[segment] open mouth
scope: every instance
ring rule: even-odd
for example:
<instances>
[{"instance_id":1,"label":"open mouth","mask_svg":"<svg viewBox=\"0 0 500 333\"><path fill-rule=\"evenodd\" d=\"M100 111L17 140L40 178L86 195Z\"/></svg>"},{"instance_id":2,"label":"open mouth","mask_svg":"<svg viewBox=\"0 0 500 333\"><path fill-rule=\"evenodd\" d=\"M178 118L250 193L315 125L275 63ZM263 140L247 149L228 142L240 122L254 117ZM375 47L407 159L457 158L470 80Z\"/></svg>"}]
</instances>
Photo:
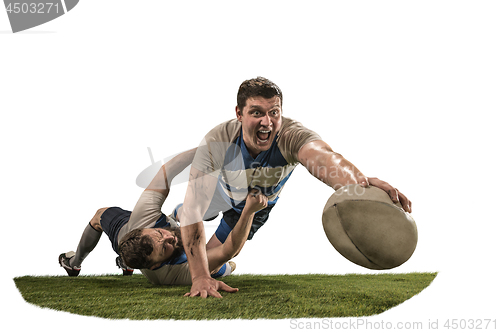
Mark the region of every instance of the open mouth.
<instances>
[{"instance_id":1,"label":"open mouth","mask_svg":"<svg viewBox=\"0 0 500 333\"><path fill-rule=\"evenodd\" d=\"M269 139L271 134L271 130L261 130L257 132L257 138L260 143L264 143L268 142Z\"/></svg>"}]
</instances>

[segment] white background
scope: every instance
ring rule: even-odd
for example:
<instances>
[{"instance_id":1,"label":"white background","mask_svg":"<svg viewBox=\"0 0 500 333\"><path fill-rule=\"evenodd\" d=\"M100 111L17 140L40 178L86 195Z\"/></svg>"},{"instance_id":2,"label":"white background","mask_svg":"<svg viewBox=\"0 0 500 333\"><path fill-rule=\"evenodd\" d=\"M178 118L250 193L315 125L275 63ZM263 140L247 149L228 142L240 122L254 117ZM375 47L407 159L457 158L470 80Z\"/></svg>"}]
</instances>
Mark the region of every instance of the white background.
<instances>
[{"instance_id":1,"label":"white background","mask_svg":"<svg viewBox=\"0 0 500 333\"><path fill-rule=\"evenodd\" d=\"M53 21L22 33L12 34L6 12L0 10L0 94L2 158L1 219L3 225L1 290L4 307L1 324L23 330L50 327L52 332L87 331L92 324L98 329L236 329L253 330L263 328L293 330L290 320L238 322L142 322L89 318L38 308L25 302L15 287L13 277L28 275L65 275L55 260L60 253L75 249L83 229L98 208L115 205L131 210L142 190L135 179L150 163L149 146L156 161L196 146L210 128L234 116L237 88L243 80L261 75L277 83L284 92L284 115L298 120L321 135L325 141L369 176L375 176L396 186L412 200L419 233L418 249L406 264L389 272L440 272L434 282L418 296L370 320L379 322L420 321L427 327L429 320L476 319L498 318L498 277L494 277L498 259L498 128L500 60L500 6L495 1L357 1L353 2L319 1L304 2L292 1L82 1L69 13ZM236 259L238 273L273 274L346 273L376 273L349 263L330 246L321 226L321 211L332 191L298 166L267 223ZM82 274L118 273L109 241L104 237L83 265ZM164 207L167 213L184 198L185 184L175 185ZM217 221L206 225L207 238L214 232Z\"/></svg>"}]
</instances>

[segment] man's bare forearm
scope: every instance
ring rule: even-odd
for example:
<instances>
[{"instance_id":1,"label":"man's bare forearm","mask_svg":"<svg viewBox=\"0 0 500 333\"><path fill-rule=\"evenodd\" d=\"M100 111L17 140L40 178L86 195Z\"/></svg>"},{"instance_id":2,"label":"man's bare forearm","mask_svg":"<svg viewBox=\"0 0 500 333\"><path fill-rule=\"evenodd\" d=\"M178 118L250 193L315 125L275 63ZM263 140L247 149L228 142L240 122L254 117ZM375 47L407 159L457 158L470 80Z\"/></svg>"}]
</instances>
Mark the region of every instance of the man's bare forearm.
<instances>
[{"instance_id":1,"label":"man's bare forearm","mask_svg":"<svg viewBox=\"0 0 500 333\"><path fill-rule=\"evenodd\" d=\"M336 190L343 186L350 184L356 184L367 185L367 178L363 175L359 169L341 155L333 151L327 144L322 141L314 141L307 144L299 151L299 160L307 169L311 174L334 189Z\"/></svg>"},{"instance_id":2,"label":"man's bare forearm","mask_svg":"<svg viewBox=\"0 0 500 333\"><path fill-rule=\"evenodd\" d=\"M184 201L183 211L180 218L183 243L188 261L193 282L200 277L210 277L206 252L206 239L204 230L203 219L205 213L211 201L217 182L217 178L208 175L191 166L190 179Z\"/></svg>"},{"instance_id":3,"label":"man's bare forearm","mask_svg":"<svg viewBox=\"0 0 500 333\"><path fill-rule=\"evenodd\" d=\"M194 149L184 152L176 156L164 164L162 166L150 183L146 189L147 190L151 190L162 193L163 195L167 196L169 192L171 181L190 164L192 163L196 151L196 147Z\"/></svg>"},{"instance_id":4,"label":"man's bare forearm","mask_svg":"<svg viewBox=\"0 0 500 333\"><path fill-rule=\"evenodd\" d=\"M350 184L358 184L362 186L375 186L385 191L391 198L395 202L400 202L404 210L408 212L412 211L411 202L407 197L392 186L386 182L382 181L377 178L368 178L351 163L341 155L333 151L328 144L320 140L316 140L306 144L301 148L298 154L298 158L301 164L305 166L311 174L331 187L336 191L343 186Z\"/></svg>"},{"instance_id":5,"label":"man's bare forearm","mask_svg":"<svg viewBox=\"0 0 500 333\"><path fill-rule=\"evenodd\" d=\"M184 152L178 155L166 163L165 164L165 172L169 187L172 179L185 169L189 165L191 164L194 158L197 148L195 148Z\"/></svg>"},{"instance_id":6,"label":"man's bare forearm","mask_svg":"<svg viewBox=\"0 0 500 333\"><path fill-rule=\"evenodd\" d=\"M190 224L181 227L181 233L185 251L189 263L191 275L193 281L197 278L203 276L210 276L210 273L208 269L208 262L206 252L206 239L203 226L203 221L198 223Z\"/></svg>"}]
</instances>

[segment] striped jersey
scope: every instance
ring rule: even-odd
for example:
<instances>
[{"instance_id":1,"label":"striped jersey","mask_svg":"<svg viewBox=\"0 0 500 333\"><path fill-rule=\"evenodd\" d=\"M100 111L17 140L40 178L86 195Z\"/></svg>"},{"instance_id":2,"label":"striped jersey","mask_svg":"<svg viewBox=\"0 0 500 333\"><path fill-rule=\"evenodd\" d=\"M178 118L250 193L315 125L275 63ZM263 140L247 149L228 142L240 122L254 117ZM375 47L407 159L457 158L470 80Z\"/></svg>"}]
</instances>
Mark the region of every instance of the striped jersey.
<instances>
[{"instance_id":1,"label":"striped jersey","mask_svg":"<svg viewBox=\"0 0 500 333\"><path fill-rule=\"evenodd\" d=\"M218 176L217 192L227 204L240 214L244 206L247 194L253 188L259 188L268 198L268 205L275 205L284 186L298 163L298 153L302 146L312 141L321 140L319 135L303 126L300 122L282 116L282 125L271 146L267 151L263 151L255 159L251 156L244 142L240 122L236 119L225 122L217 126L206 135L200 146L193 161L193 167L207 174Z\"/></svg>"}]
</instances>

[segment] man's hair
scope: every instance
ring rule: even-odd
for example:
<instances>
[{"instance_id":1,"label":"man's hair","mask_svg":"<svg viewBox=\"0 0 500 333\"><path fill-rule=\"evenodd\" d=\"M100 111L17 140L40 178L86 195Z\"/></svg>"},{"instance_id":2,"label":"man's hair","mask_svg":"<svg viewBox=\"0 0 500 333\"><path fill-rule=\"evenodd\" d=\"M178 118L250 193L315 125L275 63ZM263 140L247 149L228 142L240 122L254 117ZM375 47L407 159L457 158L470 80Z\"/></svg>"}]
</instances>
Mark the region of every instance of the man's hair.
<instances>
[{"instance_id":1,"label":"man's hair","mask_svg":"<svg viewBox=\"0 0 500 333\"><path fill-rule=\"evenodd\" d=\"M277 85L271 81L263 77L259 77L245 81L240 85L237 96L237 105L241 112L246 105L247 98L260 96L266 98L271 98L276 96L280 98L281 106L283 103L283 98L281 89Z\"/></svg>"},{"instance_id":2,"label":"man's hair","mask_svg":"<svg viewBox=\"0 0 500 333\"><path fill-rule=\"evenodd\" d=\"M138 269L150 268L154 264L149 257L153 251L153 241L151 237L142 233L143 229L135 229L126 234L119 244L119 254L126 265L131 268Z\"/></svg>"}]
</instances>

